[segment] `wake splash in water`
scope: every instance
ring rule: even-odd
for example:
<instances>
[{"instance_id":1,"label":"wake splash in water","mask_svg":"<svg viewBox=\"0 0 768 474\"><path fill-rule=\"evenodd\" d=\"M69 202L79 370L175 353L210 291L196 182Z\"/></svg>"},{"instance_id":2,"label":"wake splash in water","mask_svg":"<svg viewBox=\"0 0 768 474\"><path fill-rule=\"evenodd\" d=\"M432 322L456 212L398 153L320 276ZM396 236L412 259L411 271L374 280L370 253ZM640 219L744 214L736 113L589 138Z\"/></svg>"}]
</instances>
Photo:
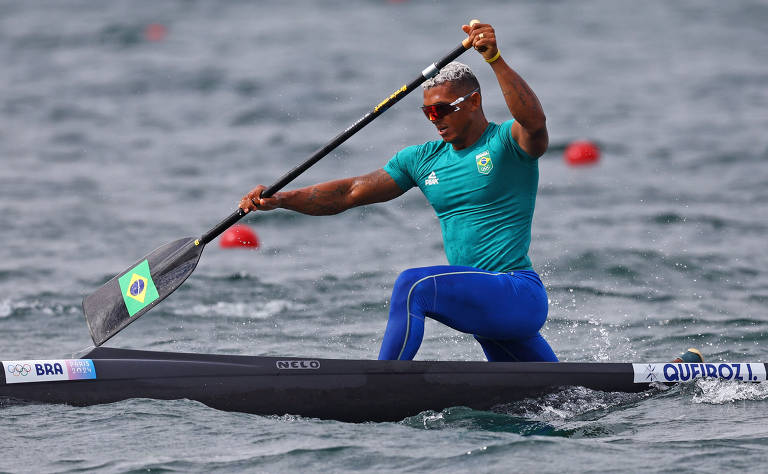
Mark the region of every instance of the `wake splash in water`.
<instances>
[{"instance_id":1,"label":"wake splash in water","mask_svg":"<svg viewBox=\"0 0 768 474\"><path fill-rule=\"evenodd\" d=\"M693 385L694 392L692 396L692 402L700 404L725 404L751 400L755 401L768 399L768 383L744 383L732 381L728 381L704 379L698 379Z\"/></svg>"},{"instance_id":2,"label":"wake splash in water","mask_svg":"<svg viewBox=\"0 0 768 474\"><path fill-rule=\"evenodd\" d=\"M612 424L609 420L623 411L655 410L648 405L672 400L690 405L712 404L721 405L744 401L758 401L768 399L768 384L752 383L706 379L698 379L693 382L671 386L657 385L648 391L640 393L623 393L595 391L582 387L573 387L539 397L531 398L495 407L492 411L479 411L464 407L453 407L438 412L428 411L406 419L400 423L410 427L426 430L462 430L515 433L524 436L589 437L610 435L622 428L611 429Z\"/></svg>"},{"instance_id":3,"label":"wake splash in water","mask_svg":"<svg viewBox=\"0 0 768 474\"><path fill-rule=\"evenodd\" d=\"M440 412L428 411L406 419L402 423L408 426L429 430L452 429L466 429L516 433L524 436L537 435L570 437L575 431L565 423L578 420L587 421L599 419L612 411L651 397L656 392L652 391L637 394L600 392L582 387L571 387L563 390L542 396L496 406L492 411L479 411L464 407L448 408Z\"/></svg>"}]
</instances>

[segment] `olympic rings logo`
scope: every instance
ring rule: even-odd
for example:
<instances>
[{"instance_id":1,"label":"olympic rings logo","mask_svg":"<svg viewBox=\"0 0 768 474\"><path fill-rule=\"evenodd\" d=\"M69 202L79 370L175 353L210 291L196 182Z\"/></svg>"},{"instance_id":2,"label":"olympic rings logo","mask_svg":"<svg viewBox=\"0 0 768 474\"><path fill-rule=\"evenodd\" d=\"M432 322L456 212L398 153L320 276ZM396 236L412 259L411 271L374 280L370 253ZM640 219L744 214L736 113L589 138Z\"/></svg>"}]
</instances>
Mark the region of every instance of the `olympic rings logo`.
<instances>
[{"instance_id":1,"label":"olympic rings logo","mask_svg":"<svg viewBox=\"0 0 768 474\"><path fill-rule=\"evenodd\" d=\"M32 367L28 364L10 364L6 367L9 373L15 376L26 376L32 371Z\"/></svg>"}]
</instances>

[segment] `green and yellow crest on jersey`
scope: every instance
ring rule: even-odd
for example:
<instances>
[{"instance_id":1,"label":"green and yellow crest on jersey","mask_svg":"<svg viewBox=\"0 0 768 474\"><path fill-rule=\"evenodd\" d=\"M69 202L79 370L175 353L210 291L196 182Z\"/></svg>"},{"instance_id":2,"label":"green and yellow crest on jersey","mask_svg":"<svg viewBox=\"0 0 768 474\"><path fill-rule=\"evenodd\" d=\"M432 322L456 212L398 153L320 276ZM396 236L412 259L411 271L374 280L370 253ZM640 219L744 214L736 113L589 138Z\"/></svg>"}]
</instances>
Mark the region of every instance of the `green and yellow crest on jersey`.
<instances>
[{"instance_id":1,"label":"green and yellow crest on jersey","mask_svg":"<svg viewBox=\"0 0 768 474\"><path fill-rule=\"evenodd\" d=\"M476 155L476 161L478 172L485 175L489 174L493 168L493 164L488 150Z\"/></svg>"}]
</instances>

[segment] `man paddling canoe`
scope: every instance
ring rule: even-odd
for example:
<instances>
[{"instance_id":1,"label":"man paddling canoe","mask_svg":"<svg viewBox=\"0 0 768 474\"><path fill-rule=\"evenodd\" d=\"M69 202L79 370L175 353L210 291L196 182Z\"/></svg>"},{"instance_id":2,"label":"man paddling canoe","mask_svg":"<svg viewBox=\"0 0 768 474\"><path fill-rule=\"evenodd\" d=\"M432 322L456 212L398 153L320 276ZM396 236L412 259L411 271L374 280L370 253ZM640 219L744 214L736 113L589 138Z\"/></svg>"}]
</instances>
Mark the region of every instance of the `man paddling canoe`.
<instances>
[{"instance_id":1,"label":"man paddling canoe","mask_svg":"<svg viewBox=\"0 0 768 474\"><path fill-rule=\"evenodd\" d=\"M462 332L474 334L489 361L557 361L557 357L539 332L547 317L548 305L546 291L527 254L538 182L538 158L547 150L548 138L545 116L537 97L526 83L501 57L493 27L487 24L462 25L473 46L494 71L513 119L499 124L489 123L482 109L480 85L468 66L455 62L448 64L440 73L423 84L424 114L436 127L442 139L402 149L383 168L369 174L322 183L296 190L279 192L268 198L260 197L266 186L258 186L245 195L239 205L246 212L284 208L311 215L332 215L357 206L395 199L412 187L418 186L434 208L440 221L449 265L407 269L399 276L393 288L389 319L378 359L411 360L422 342L425 317L430 317Z\"/></svg>"}]
</instances>

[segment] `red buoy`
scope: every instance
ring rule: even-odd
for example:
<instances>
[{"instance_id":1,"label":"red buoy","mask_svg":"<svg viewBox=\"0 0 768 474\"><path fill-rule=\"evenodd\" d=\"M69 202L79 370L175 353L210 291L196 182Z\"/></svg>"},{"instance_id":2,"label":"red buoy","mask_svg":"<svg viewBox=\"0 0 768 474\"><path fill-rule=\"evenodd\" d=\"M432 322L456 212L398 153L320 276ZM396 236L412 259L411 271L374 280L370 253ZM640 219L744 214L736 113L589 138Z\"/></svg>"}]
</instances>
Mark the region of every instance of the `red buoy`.
<instances>
[{"instance_id":1,"label":"red buoy","mask_svg":"<svg viewBox=\"0 0 768 474\"><path fill-rule=\"evenodd\" d=\"M154 23L146 26L144 31L144 35L146 40L152 42L157 42L161 41L166 38L167 33L167 29L163 24Z\"/></svg>"},{"instance_id":2,"label":"red buoy","mask_svg":"<svg viewBox=\"0 0 768 474\"><path fill-rule=\"evenodd\" d=\"M582 140L580 141L574 141L566 147L564 154L564 158L567 164L575 166L596 164L600 157L600 151L597 145L589 141Z\"/></svg>"},{"instance_id":3,"label":"red buoy","mask_svg":"<svg viewBox=\"0 0 768 474\"><path fill-rule=\"evenodd\" d=\"M237 224L231 227L224 232L219 239L220 247L225 248L257 248L259 245L259 240L255 232L249 226Z\"/></svg>"}]
</instances>

